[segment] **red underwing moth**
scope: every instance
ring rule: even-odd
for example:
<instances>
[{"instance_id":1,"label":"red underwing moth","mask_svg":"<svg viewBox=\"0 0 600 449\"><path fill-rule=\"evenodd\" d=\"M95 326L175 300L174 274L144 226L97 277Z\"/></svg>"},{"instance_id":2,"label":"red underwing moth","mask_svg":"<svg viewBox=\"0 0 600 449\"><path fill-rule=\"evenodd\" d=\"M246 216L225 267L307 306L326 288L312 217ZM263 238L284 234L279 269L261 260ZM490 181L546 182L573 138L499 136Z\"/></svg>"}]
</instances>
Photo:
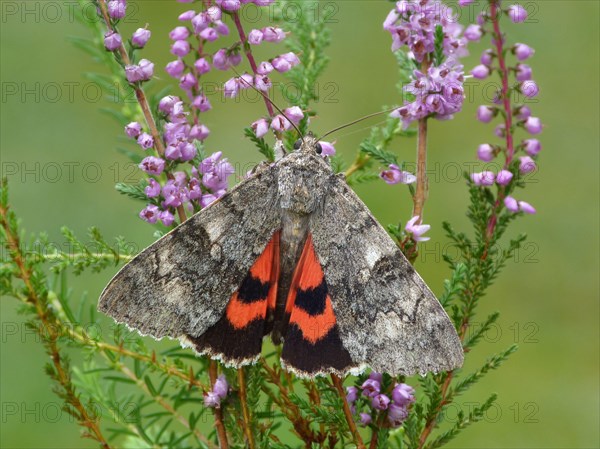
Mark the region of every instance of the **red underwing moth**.
<instances>
[{"instance_id":1,"label":"red underwing moth","mask_svg":"<svg viewBox=\"0 0 600 449\"><path fill-rule=\"evenodd\" d=\"M176 338L196 351L235 367L254 362L260 357L263 336L270 335L275 344L282 344L281 361L285 368L303 377L332 373L340 375L359 372L368 366L376 371L407 375L453 369L463 364L463 350L455 329L439 302L390 237L340 175L334 174L327 160L319 155L320 144L311 134L296 143L297 150L284 156L275 163L258 165L254 173L213 204L202 210L140 253L113 278L100 297L99 310L145 335Z\"/></svg>"}]
</instances>

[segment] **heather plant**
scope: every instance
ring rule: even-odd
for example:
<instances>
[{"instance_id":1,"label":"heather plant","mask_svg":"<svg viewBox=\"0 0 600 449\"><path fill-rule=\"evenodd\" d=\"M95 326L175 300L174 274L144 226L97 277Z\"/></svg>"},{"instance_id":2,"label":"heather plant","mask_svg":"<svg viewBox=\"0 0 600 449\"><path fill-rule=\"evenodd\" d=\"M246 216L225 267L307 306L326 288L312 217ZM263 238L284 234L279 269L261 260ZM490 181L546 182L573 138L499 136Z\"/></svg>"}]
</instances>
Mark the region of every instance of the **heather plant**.
<instances>
[{"instance_id":1,"label":"heather plant","mask_svg":"<svg viewBox=\"0 0 600 449\"><path fill-rule=\"evenodd\" d=\"M71 250L48 250L46 235L26 236L9 204L8 187L3 181L0 199L1 242L4 247L0 293L16 298L30 328L37 332L50 358L45 371L55 382L55 392L64 402L64 408L82 428L82 436L96 441L101 447L236 448L338 447L431 449L443 446L481 418L497 399L491 393L467 413L460 412L452 423L444 420L444 412L461 395L506 361L517 348L513 345L489 357L481 367L471 372L457 370L407 378L369 371L342 380L336 376L300 379L280 367L277 347L265 352L257 364L235 370L175 345L165 349L120 325L112 324L95 312L95 297L73 298L69 292L69 278L111 270L135 257L135 251L122 236L110 242L94 227L85 242L66 227L61 230ZM176 16L164 18L177 24L168 35L173 61L160 69L142 55L148 40L158 38L147 25L128 36L121 34L121 22L128 12L126 0L94 0L99 21L80 20L90 29L91 39L74 39L74 43L106 66L105 72L87 75L114 95L115 80L119 89L111 112L133 144L123 155L138 164L145 177L139 184L116 184L117 191L137 201L131 205L142 221L153 226L157 238L225 194L235 170L224 153L214 150L203 117L213 107L201 81L208 72L220 73L222 97L232 99L248 88L259 92L265 105L264 117L248 117L248 127L237 131L251 141L265 160L272 163L284 151L292 151L300 132L305 134L316 115L317 93L312 88L327 66L330 37L325 18L309 13L311 2L260 0L180 1L192 8ZM384 106L385 123L373 126L349 165L336 153L334 143L321 140L322 154L351 185L373 182L405 184L414 209L403 225L389 225L389 231L408 258L414 263L430 226L423 222L427 193L426 160L428 150L427 134L429 126L451 127L465 100L464 79L496 78L501 86L491 104L479 106L477 120L483 123L498 122L488 142L478 145L477 158L484 162L498 161L501 170L465 173L470 231L460 231L443 222L446 234L460 251L460 257L444 257L451 271L439 299L453 320L467 356L500 317L491 313L475 331L470 327L481 300L526 237L504 237L510 225L520 216L536 213L522 192L527 174L535 170L541 145L536 137L544 128L526 102L539 93L528 61L535 51L524 43L512 42L502 29L505 22L523 23L528 13L521 6L490 0L472 25L460 26L455 11L441 1L415 0L394 3L387 18L366 16L364 20L379 20L391 37L391 54L398 64L398 98L395 107ZM274 23L255 29L244 22L242 12L249 2L273 12ZM396 151L398 140L417 134L416 173L410 173ZM466 73L460 61L468 52L481 51L481 63ZM158 71L175 79L175 89L159 91L154 79ZM280 91L287 104L276 106L273 101L273 79L287 79ZM258 45L267 46L274 56L261 62L253 56ZM290 5L302 12L291 20L284 12ZM291 95L290 83L299 89L300 95ZM135 104L122 102L122 98L136 98ZM80 0L81 13L90 3ZM460 8L473 3L459 0Z\"/></svg>"}]
</instances>

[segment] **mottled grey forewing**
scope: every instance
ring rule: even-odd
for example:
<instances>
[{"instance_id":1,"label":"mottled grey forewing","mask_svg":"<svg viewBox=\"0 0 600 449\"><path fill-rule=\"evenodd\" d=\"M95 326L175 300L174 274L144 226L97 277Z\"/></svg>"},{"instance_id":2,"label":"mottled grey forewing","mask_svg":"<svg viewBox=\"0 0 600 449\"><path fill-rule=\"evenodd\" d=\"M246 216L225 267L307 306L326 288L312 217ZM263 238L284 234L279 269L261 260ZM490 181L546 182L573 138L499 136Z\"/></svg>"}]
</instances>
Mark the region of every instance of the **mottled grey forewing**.
<instances>
[{"instance_id":1,"label":"mottled grey forewing","mask_svg":"<svg viewBox=\"0 0 600 449\"><path fill-rule=\"evenodd\" d=\"M121 269L104 290L99 301L99 310L145 334L160 338L167 336L176 338L186 335L199 336L220 319L233 292L237 289L253 263L262 252L274 233L280 226L281 219L277 202L277 167L262 167L250 178L242 182L219 200L200 212L147 248Z\"/></svg>"},{"instance_id":2,"label":"mottled grey forewing","mask_svg":"<svg viewBox=\"0 0 600 449\"><path fill-rule=\"evenodd\" d=\"M355 363L368 365L376 371L408 375L433 371L449 370L461 366L463 362L463 350L457 334L448 316L434 295L404 256L392 239L371 214L366 206L341 178L332 175L322 206L311 218L310 227L316 253L321 261L343 343Z\"/></svg>"}]
</instances>

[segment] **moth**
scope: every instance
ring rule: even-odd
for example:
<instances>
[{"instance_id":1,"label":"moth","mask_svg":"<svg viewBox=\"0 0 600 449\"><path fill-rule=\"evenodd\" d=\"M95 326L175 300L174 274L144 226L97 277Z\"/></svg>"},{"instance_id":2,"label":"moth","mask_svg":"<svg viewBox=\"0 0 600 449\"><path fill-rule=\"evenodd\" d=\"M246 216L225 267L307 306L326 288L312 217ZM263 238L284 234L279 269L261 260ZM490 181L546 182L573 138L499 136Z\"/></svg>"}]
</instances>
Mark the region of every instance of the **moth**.
<instances>
[{"instance_id":1,"label":"moth","mask_svg":"<svg viewBox=\"0 0 600 449\"><path fill-rule=\"evenodd\" d=\"M330 374L343 375L359 372L367 367L380 372L407 375L453 369L463 364L463 350L455 329L440 303L391 238L345 181L344 177L333 172L316 138L310 134L297 142L294 151L280 158L276 163L259 165L252 174L222 197L152 244L121 269L104 290L99 301L99 310L145 335L176 338L196 352L221 361L227 366L238 367L255 362L260 357L263 338L269 334L276 345L281 345L281 361L284 368L302 377Z\"/></svg>"}]
</instances>

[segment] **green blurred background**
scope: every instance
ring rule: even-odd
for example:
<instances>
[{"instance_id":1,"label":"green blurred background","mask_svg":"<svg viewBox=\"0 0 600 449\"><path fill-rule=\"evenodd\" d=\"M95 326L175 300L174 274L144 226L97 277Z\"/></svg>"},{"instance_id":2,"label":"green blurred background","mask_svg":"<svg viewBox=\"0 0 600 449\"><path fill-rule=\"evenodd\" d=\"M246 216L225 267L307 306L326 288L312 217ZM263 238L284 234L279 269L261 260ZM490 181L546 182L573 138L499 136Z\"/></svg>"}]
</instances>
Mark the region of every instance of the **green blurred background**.
<instances>
[{"instance_id":1,"label":"green blurred background","mask_svg":"<svg viewBox=\"0 0 600 449\"><path fill-rule=\"evenodd\" d=\"M480 317L496 309L503 312L497 330L470 356L467 368L480 364L486 356L516 342L521 348L500 371L492 373L469 394L458 401L458 407L466 411L491 391L499 394L498 405L485 420L466 431L448 447L463 448L590 448L599 446L598 180L599 120L598 1L561 1L525 2L532 16L525 25L506 24L510 42L525 42L537 50L531 63L542 92L531 109L545 122L540 168L520 197L534 204L539 214L518 219L507 234L528 233L529 242L508 267L480 306ZM139 176L115 147L127 145L122 137L122 127L99 109L111 106L81 74L106 71L67 41L67 36L88 36L88 30L69 17L73 2L1 2L1 158L3 175L8 175L13 205L28 232L48 231L52 241L61 242L59 228L65 224L83 236L90 225L97 225L108 238L120 235L141 246L152 242L153 229L136 218L140 206L114 191L114 182L135 179ZM397 74L388 36L380 26L392 4L382 1L321 2L321 11L333 10L331 62L318 87L322 95L312 129L318 133L397 101ZM2 297L1 396L2 412L0 446L4 448L67 448L94 447L90 442L79 439L77 426L61 413L43 368L47 358L41 346L23 329L23 317L16 314L16 300ZM432 122L430 129L430 197L426 207L426 222L432 224L431 236L416 267L438 295L449 272L439 255L446 243L440 224L445 219L465 230L466 188L456 168L466 169L480 143L493 140L491 125L478 124L473 118L481 97L482 85L471 81L474 96L467 99L463 113L450 122ZM259 160L259 155L242 135L241 129L265 113L262 103L224 102L213 96L214 110L204 115L213 135L207 141L209 151L221 150L240 167ZM144 55L156 62L158 80L154 88L172 83L162 69L169 60L167 32L176 24L176 15L187 7L172 1L142 1L131 7L127 30L150 24L153 36ZM383 224L407 220L411 207L406 189L377 182L356 189ZM95 299L112 274L109 269L100 275L88 275L72 280L74 299L86 291ZM350 163L359 142L367 135L364 124L338 134L337 149ZM403 138L393 146L403 160L413 161L415 141ZM472 55L464 62L467 68L474 66L485 43L471 45ZM262 45L259 56L270 57L284 51L281 47ZM218 73L214 80L223 80L231 74ZM458 408L450 411L448 418L453 419Z\"/></svg>"}]
</instances>

